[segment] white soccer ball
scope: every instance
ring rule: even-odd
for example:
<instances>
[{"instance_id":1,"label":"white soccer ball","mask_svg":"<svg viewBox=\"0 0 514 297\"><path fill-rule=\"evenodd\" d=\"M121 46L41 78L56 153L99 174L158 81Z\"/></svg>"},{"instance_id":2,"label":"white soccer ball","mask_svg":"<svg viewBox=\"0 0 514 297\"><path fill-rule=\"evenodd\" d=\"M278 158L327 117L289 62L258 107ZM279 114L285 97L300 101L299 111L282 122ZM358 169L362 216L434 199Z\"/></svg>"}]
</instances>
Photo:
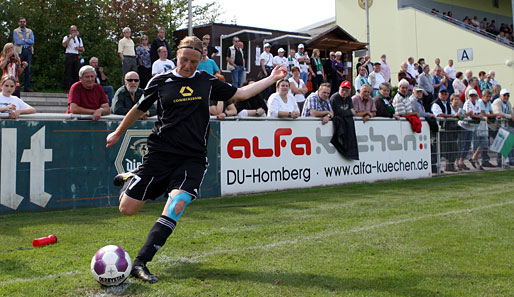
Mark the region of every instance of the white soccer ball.
<instances>
[{"instance_id":1,"label":"white soccer ball","mask_svg":"<svg viewBox=\"0 0 514 297\"><path fill-rule=\"evenodd\" d=\"M114 286L122 283L129 277L132 267L132 262L128 253L121 247L114 245L107 245L98 250L93 257L91 261L91 271L94 277L100 284L108 286Z\"/></svg>"}]
</instances>

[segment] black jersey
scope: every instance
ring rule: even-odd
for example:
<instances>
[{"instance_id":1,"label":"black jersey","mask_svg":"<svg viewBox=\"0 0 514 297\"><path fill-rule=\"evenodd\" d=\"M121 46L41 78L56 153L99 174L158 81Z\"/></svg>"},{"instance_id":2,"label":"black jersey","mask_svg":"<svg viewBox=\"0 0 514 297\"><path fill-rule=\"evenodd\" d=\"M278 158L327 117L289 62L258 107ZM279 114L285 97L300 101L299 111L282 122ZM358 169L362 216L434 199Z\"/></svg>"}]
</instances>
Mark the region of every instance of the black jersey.
<instances>
[{"instance_id":1,"label":"black jersey","mask_svg":"<svg viewBox=\"0 0 514 297\"><path fill-rule=\"evenodd\" d=\"M155 124L151 134L148 138L148 149L155 151L167 152L181 156L205 158L209 126L209 103L211 98L218 101L225 101L233 97L237 88L223 82L203 71L197 72L193 77L187 78L177 76L176 70L152 77L145 90L144 98L139 101L138 109L146 112L157 100L157 113L158 119Z\"/></svg>"}]
</instances>

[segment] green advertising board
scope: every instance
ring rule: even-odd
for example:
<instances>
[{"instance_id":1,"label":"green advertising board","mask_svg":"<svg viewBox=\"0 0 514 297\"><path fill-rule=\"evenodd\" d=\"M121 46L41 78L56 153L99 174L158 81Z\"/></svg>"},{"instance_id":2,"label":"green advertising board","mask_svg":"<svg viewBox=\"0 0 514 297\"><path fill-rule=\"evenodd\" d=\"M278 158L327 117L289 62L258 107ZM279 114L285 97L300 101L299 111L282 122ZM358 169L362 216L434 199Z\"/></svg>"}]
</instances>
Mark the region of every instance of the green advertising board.
<instances>
[{"instance_id":1,"label":"green advertising board","mask_svg":"<svg viewBox=\"0 0 514 297\"><path fill-rule=\"evenodd\" d=\"M153 121L139 121L131 127L114 147L105 148L105 137L118 126L119 121L91 121L69 120L64 121L36 120L1 120L0 125L0 214L24 211L40 211L54 209L68 209L82 207L111 206L118 205L119 189L112 184L112 178L120 172L134 169L140 164L147 148L146 139L153 126ZM211 122L208 149L209 166L200 191L200 198L220 196L219 174L219 122Z\"/></svg>"}]
</instances>

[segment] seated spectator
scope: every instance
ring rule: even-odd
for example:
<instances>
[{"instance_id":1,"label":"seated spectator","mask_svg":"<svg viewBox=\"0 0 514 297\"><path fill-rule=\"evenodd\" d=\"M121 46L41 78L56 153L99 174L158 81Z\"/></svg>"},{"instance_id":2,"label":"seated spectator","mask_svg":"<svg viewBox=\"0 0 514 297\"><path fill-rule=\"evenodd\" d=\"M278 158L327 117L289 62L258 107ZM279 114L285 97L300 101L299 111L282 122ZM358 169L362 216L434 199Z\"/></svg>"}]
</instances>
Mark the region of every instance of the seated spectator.
<instances>
[{"instance_id":1,"label":"seated spectator","mask_svg":"<svg viewBox=\"0 0 514 297\"><path fill-rule=\"evenodd\" d=\"M125 115L137 104L144 93L143 89L139 88L140 81L138 73L133 71L129 71L125 76L124 82L124 86L121 86L115 93L111 109L111 113L119 115ZM140 119L145 120L149 116L154 116L156 113L156 108L153 104L147 113L143 114Z\"/></svg>"},{"instance_id":2,"label":"seated spectator","mask_svg":"<svg viewBox=\"0 0 514 297\"><path fill-rule=\"evenodd\" d=\"M375 117L376 113L376 109L375 104L373 100L370 95L371 93L371 86L367 85L363 85L361 88L360 93L353 96L352 99L353 107L355 112L354 116L361 116L364 122L368 121L370 118Z\"/></svg>"},{"instance_id":3,"label":"seated spectator","mask_svg":"<svg viewBox=\"0 0 514 297\"><path fill-rule=\"evenodd\" d=\"M16 96L12 95L16 88L16 78L12 76L4 76L0 82L2 88L2 92L0 95L0 113L8 113L10 119L14 119L18 118L22 114L27 114L36 113L36 110L34 108L27 104Z\"/></svg>"},{"instance_id":4,"label":"seated spectator","mask_svg":"<svg viewBox=\"0 0 514 297\"><path fill-rule=\"evenodd\" d=\"M330 93L330 84L326 83L322 83L317 91L310 94L306 100L306 102L302 112L302 117L317 117L321 118L322 124L326 124L333 116L333 112L330 103L329 99Z\"/></svg>"},{"instance_id":5,"label":"seated spectator","mask_svg":"<svg viewBox=\"0 0 514 297\"><path fill-rule=\"evenodd\" d=\"M102 115L106 115L110 114L110 110L108 100L101 86L95 83L96 73L94 67L87 65L80 68L79 73L79 81L73 84L68 95L68 108L66 113L83 114L92 114L94 122L100 119Z\"/></svg>"},{"instance_id":6,"label":"seated spectator","mask_svg":"<svg viewBox=\"0 0 514 297\"><path fill-rule=\"evenodd\" d=\"M453 82L454 93L460 96L465 90L466 89L466 85L463 82L463 73L459 71L459 72L456 73L456 78Z\"/></svg>"},{"instance_id":7,"label":"seated spectator","mask_svg":"<svg viewBox=\"0 0 514 297\"><path fill-rule=\"evenodd\" d=\"M385 80L381 74L380 72L381 70L381 64L377 62L377 63L374 64L373 72L369 73L368 80L373 90L372 95L374 97L378 91L381 83L385 82Z\"/></svg>"},{"instance_id":8,"label":"seated spectator","mask_svg":"<svg viewBox=\"0 0 514 297\"><path fill-rule=\"evenodd\" d=\"M290 84L290 93L295 99L297 103L298 107L301 113L305 100L305 95L308 91L308 90L305 83L300 77L300 69L297 67L292 67L291 72L292 70L292 76L289 80Z\"/></svg>"},{"instance_id":9,"label":"seated spectator","mask_svg":"<svg viewBox=\"0 0 514 297\"><path fill-rule=\"evenodd\" d=\"M391 91L391 87L389 83L385 82L380 84L378 94L373 98L377 110L375 116L382 117L394 118L398 120L401 118L395 113L395 109L392 105L392 98L390 95Z\"/></svg>"},{"instance_id":10,"label":"seated spectator","mask_svg":"<svg viewBox=\"0 0 514 297\"><path fill-rule=\"evenodd\" d=\"M234 104L231 100L225 101L219 101L211 100L210 103L210 114L214 116L219 120L224 120L226 117L231 116L236 116L237 114L237 110Z\"/></svg>"},{"instance_id":11,"label":"seated spectator","mask_svg":"<svg viewBox=\"0 0 514 297\"><path fill-rule=\"evenodd\" d=\"M410 74L407 70L408 69L408 65L407 62L402 62L400 72L398 72L398 81L402 81L400 80L405 79L409 82L409 87L408 92L409 96L411 94L415 84L416 84L416 78Z\"/></svg>"},{"instance_id":12,"label":"seated spectator","mask_svg":"<svg viewBox=\"0 0 514 297\"><path fill-rule=\"evenodd\" d=\"M269 96L268 103L268 116L273 117L287 117L295 119L300 116L300 111L296 102L296 100L293 96L289 91L290 85L289 81L286 79L280 79L276 83L277 92Z\"/></svg>"},{"instance_id":13,"label":"seated spectator","mask_svg":"<svg viewBox=\"0 0 514 297\"><path fill-rule=\"evenodd\" d=\"M360 90L362 86L363 85L370 85L370 84L367 77L367 73L365 68L361 66L358 70L359 70L359 73L355 79L354 82L355 89L358 94Z\"/></svg>"},{"instance_id":14,"label":"seated spectator","mask_svg":"<svg viewBox=\"0 0 514 297\"><path fill-rule=\"evenodd\" d=\"M198 72L202 70L210 74L210 75L221 74L221 72L215 61L208 57L208 48L204 44L203 49L202 58L197 68Z\"/></svg>"},{"instance_id":15,"label":"seated spectator","mask_svg":"<svg viewBox=\"0 0 514 297\"><path fill-rule=\"evenodd\" d=\"M417 112L413 112L411 103L408 98L409 81L405 80L401 80L398 85L398 91L393 100L393 106L397 115L404 117L410 116L414 116L419 117L419 115Z\"/></svg>"},{"instance_id":16,"label":"seated spectator","mask_svg":"<svg viewBox=\"0 0 514 297\"><path fill-rule=\"evenodd\" d=\"M355 115L355 111L353 107L353 103L351 97L351 83L348 81L343 81L340 85L338 92L333 94L330 99L330 103L334 114L334 116L345 117L352 117Z\"/></svg>"},{"instance_id":17,"label":"seated spectator","mask_svg":"<svg viewBox=\"0 0 514 297\"><path fill-rule=\"evenodd\" d=\"M92 57L89 62L90 65L95 68L96 76L96 83L100 85L101 85L109 100L109 105L111 105L112 100L114 96L114 91L112 86L108 85L107 84L108 77L104 74L103 67L99 67L99 62L97 57Z\"/></svg>"},{"instance_id":18,"label":"seated spectator","mask_svg":"<svg viewBox=\"0 0 514 297\"><path fill-rule=\"evenodd\" d=\"M0 56L0 68L2 71L2 77L14 77L16 81L16 88L13 95L19 98L21 95L20 91L19 76L29 64L26 61L22 62L18 55L14 49L14 43L6 43L4 46Z\"/></svg>"},{"instance_id":19,"label":"seated spectator","mask_svg":"<svg viewBox=\"0 0 514 297\"><path fill-rule=\"evenodd\" d=\"M152 66L152 76L171 70L173 70L176 66L171 60L167 59L168 55L168 51L166 47L164 46L160 46L157 51L158 53L159 59L154 62Z\"/></svg>"},{"instance_id":20,"label":"seated spectator","mask_svg":"<svg viewBox=\"0 0 514 297\"><path fill-rule=\"evenodd\" d=\"M261 117L265 117L267 113L268 109L265 101L259 93L249 99L241 101L236 101L235 106L237 111L237 115L241 117L249 117L254 116ZM253 80L249 80L243 84L246 85L250 85L256 82Z\"/></svg>"}]
</instances>

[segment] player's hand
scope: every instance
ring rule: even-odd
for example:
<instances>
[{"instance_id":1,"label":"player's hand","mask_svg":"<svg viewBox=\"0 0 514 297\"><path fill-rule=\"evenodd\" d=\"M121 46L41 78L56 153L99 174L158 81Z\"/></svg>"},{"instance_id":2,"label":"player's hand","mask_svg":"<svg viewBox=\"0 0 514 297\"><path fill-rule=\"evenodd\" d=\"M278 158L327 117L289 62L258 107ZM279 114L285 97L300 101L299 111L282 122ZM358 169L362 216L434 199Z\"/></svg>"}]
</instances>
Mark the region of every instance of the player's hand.
<instances>
[{"instance_id":1,"label":"player's hand","mask_svg":"<svg viewBox=\"0 0 514 297\"><path fill-rule=\"evenodd\" d=\"M288 73L286 68L282 66L276 66L272 71L270 77L272 77L274 81L280 80L281 79L285 77L286 77L287 73Z\"/></svg>"},{"instance_id":2,"label":"player's hand","mask_svg":"<svg viewBox=\"0 0 514 297\"><path fill-rule=\"evenodd\" d=\"M121 136L117 134L116 131L114 131L107 136L106 141L106 148L108 148L116 144L120 137Z\"/></svg>"}]
</instances>

